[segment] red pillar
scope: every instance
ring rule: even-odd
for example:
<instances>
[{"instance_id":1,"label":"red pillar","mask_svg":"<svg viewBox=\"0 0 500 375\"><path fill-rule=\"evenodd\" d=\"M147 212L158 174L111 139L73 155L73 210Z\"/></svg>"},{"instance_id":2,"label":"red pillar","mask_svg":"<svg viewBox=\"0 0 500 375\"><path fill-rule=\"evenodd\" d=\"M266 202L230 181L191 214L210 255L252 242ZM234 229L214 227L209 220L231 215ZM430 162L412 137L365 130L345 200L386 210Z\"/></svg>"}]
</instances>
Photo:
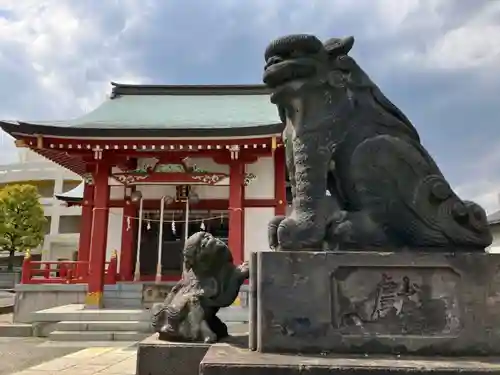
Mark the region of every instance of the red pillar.
<instances>
[{"instance_id":1,"label":"red pillar","mask_svg":"<svg viewBox=\"0 0 500 375\"><path fill-rule=\"evenodd\" d=\"M89 184L85 183L84 188L82 211L82 219L80 227L80 231L78 253L78 261L88 262L90 257L90 251L92 232L93 210L94 186ZM78 266L77 271L77 275L83 277L86 273L88 269L87 265L83 266Z\"/></svg>"},{"instance_id":2,"label":"red pillar","mask_svg":"<svg viewBox=\"0 0 500 375\"><path fill-rule=\"evenodd\" d=\"M119 273L123 281L133 281L133 269L135 262L135 249L134 242L136 230L138 213L137 206L131 202L128 197L125 201L125 205L123 211L122 236L122 243L120 257Z\"/></svg>"},{"instance_id":3,"label":"red pillar","mask_svg":"<svg viewBox=\"0 0 500 375\"><path fill-rule=\"evenodd\" d=\"M274 155L274 183L275 199L276 203L275 208L275 215L285 215L286 213L287 202L286 201L286 162L285 151L284 147L280 147L275 150Z\"/></svg>"},{"instance_id":4,"label":"red pillar","mask_svg":"<svg viewBox=\"0 0 500 375\"><path fill-rule=\"evenodd\" d=\"M244 257L244 185L245 163L235 160L230 163L230 172L229 213L229 232L228 245L232 252L234 263L239 264L243 261Z\"/></svg>"},{"instance_id":5,"label":"red pillar","mask_svg":"<svg viewBox=\"0 0 500 375\"><path fill-rule=\"evenodd\" d=\"M109 201L110 188L108 184L108 178L110 174L110 166L102 161L97 165L94 177L94 203L93 230L90 251L90 263L88 287L88 291L85 302L86 307L93 308L101 308L103 304L104 274L108 227Z\"/></svg>"}]
</instances>

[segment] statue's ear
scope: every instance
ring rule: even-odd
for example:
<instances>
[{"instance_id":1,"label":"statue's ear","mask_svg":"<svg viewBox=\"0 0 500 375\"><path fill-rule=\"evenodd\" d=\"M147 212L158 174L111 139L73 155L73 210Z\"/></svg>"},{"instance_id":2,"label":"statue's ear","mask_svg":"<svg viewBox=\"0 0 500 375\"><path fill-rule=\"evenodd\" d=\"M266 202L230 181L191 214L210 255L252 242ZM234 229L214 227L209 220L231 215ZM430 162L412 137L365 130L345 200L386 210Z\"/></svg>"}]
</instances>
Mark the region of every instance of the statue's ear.
<instances>
[{"instance_id":1,"label":"statue's ear","mask_svg":"<svg viewBox=\"0 0 500 375\"><path fill-rule=\"evenodd\" d=\"M324 47L330 57L336 57L342 55L347 55L352 48L355 41L354 36L350 36L342 38L332 38L328 40L324 43Z\"/></svg>"}]
</instances>

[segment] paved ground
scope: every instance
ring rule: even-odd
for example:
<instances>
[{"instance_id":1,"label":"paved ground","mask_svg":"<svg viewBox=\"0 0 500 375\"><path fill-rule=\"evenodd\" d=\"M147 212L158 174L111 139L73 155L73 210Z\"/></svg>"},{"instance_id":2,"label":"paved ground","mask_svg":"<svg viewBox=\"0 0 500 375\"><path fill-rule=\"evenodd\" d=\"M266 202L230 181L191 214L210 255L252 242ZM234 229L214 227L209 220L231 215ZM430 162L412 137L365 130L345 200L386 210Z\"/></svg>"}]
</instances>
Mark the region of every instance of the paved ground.
<instances>
[{"instance_id":1,"label":"paved ground","mask_svg":"<svg viewBox=\"0 0 500 375\"><path fill-rule=\"evenodd\" d=\"M13 311L14 302L15 298L15 294L0 290L0 313L4 313Z\"/></svg>"},{"instance_id":2,"label":"paved ground","mask_svg":"<svg viewBox=\"0 0 500 375\"><path fill-rule=\"evenodd\" d=\"M13 304L15 299L15 295L14 293L10 293L6 291L0 290L0 306L8 305L12 305Z\"/></svg>"},{"instance_id":3,"label":"paved ground","mask_svg":"<svg viewBox=\"0 0 500 375\"><path fill-rule=\"evenodd\" d=\"M93 347L81 350L65 356L37 365L16 373L12 375L98 375L135 375L136 371L136 345L127 347Z\"/></svg>"},{"instance_id":4,"label":"paved ground","mask_svg":"<svg viewBox=\"0 0 500 375\"><path fill-rule=\"evenodd\" d=\"M60 346L50 346L44 345L46 340L37 338L16 338L0 337L0 375L5 375L13 373L61 356L81 350L82 346L75 346L71 347L59 345Z\"/></svg>"}]
</instances>

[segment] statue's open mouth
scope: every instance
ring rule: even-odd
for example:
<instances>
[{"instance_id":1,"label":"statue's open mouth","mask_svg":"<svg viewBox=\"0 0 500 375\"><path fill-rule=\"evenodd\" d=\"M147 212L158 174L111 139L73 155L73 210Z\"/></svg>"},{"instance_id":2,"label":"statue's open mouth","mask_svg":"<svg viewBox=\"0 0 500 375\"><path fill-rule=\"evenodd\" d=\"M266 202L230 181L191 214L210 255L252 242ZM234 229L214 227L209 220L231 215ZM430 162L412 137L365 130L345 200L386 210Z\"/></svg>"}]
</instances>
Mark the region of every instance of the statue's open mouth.
<instances>
[{"instance_id":1,"label":"statue's open mouth","mask_svg":"<svg viewBox=\"0 0 500 375\"><path fill-rule=\"evenodd\" d=\"M280 102L279 97L288 92L296 92L308 78L313 77L317 72L318 65L318 60L325 52L322 42L313 35L299 34L297 35L291 35L279 38L270 43L265 52L266 65L264 71L263 81L269 87L273 89L271 100L274 103Z\"/></svg>"},{"instance_id":2,"label":"statue's open mouth","mask_svg":"<svg viewBox=\"0 0 500 375\"><path fill-rule=\"evenodd\" d=\"M309 57L303 57L288 59L284 59L278 56L272 56L267 62L264 72L263 80L265 84L272 88L276 88L289 82L294 80L307 78L313 76L316 72L315 64L313 59Z\"/></svg>"}]
</instances>

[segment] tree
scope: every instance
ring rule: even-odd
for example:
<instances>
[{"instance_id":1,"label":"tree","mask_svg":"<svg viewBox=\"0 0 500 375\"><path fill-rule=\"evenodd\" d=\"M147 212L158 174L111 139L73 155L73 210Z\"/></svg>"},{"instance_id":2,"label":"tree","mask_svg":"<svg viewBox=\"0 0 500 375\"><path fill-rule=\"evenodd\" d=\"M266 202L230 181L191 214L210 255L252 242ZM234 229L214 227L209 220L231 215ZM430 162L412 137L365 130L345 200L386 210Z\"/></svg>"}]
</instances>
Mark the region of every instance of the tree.
<instances>
[{"instance_id":1,"label":"tree","mask_svg":"<svg viewBox=\"0 0 500 375\"><path fill-rule=\"evenodd\" d=\"M8 270L12 270L15 252L18 251L24 252L29 249L35 248L41 244L44 240L45 226L47 221L44 215L43 208L39 202L40 196L36 187L32 185L23 184L25 185L8 185L0 190L0 248L5 251L9 251Z\"/></svg>"}]
</instances>

